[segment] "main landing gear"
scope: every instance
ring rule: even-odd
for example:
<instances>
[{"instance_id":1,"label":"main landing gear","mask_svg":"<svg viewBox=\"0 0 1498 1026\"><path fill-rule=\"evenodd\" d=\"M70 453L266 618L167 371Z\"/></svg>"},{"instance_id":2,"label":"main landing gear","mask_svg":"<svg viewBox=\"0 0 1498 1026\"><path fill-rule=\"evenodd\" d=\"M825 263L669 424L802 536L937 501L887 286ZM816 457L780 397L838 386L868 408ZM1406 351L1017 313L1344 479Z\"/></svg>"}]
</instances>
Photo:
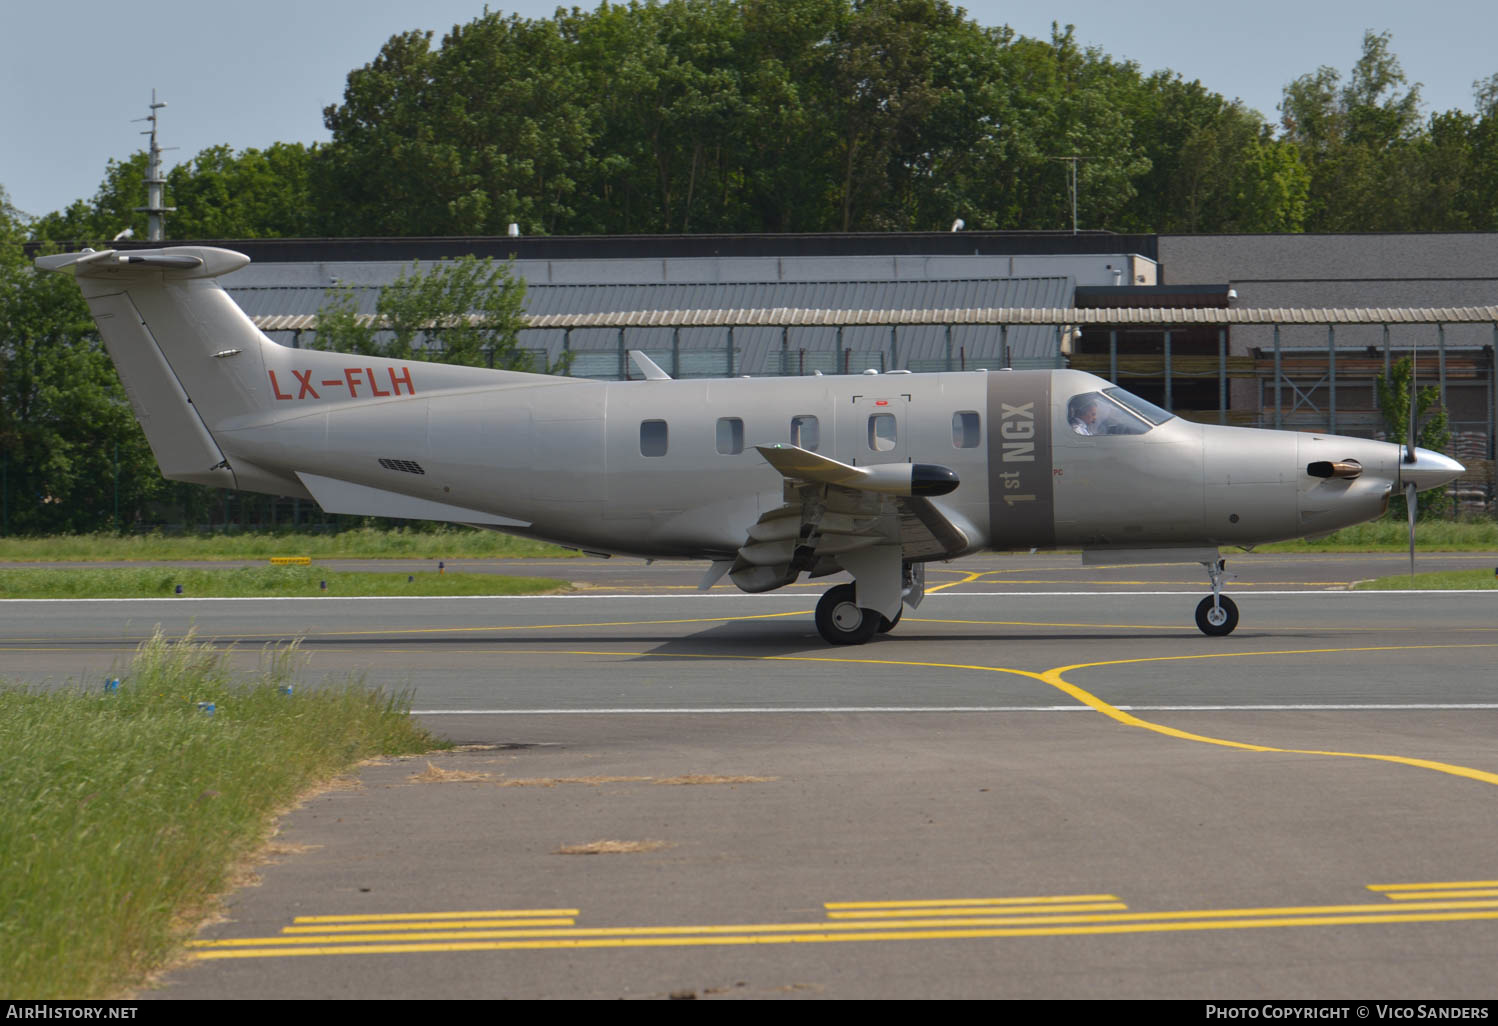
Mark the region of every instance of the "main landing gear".
<instances>
[{"instance_id":1,"label":"main landing gear","mask_svg":"<svg viewBox=\"0 0 1498 1026\"><path fill-rule=\"evenodd\" d=\"M855 585L841 584L828 590L819 601L815 613L816 626L823 639L832 644L854 645L865 643L876 633L889 630L900 617L891 622L874 609L859 608L855 600Z\"/></svg>"},{"instance_id":2,"label":"main landing gear","mask_svg":"<svg viewBox=\"0 0 1498 1026\"><path fill-rule=\"evenodd\" d=\"M1233 600L1221 594L1222 585L1226 575L1225 560L1219 559L1214 562L1204 563L1211 579L1212 595L1202 600L1197 607L1195 614L1196 624L1203 633L1209 636L1226 636L1235 629L1239 621L1239 611Z\"/></svg>"}]
</instances>

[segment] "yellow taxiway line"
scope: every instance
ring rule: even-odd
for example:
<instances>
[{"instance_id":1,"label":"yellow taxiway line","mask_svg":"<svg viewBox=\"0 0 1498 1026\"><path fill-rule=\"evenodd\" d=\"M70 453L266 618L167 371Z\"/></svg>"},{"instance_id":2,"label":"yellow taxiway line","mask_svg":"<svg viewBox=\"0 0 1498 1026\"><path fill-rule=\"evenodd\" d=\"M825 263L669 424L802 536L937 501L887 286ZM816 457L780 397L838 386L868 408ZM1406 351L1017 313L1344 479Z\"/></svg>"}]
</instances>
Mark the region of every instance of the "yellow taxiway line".
<instances>
[{"instance_id":1,"label":"yellow taxiway line","mask_svg":"<svg viewBox=\"0 0 1498 1026\"><path fill-rule=\"evenodd\" d=\"M1498 920L1498 900L1480 901L1431 901L1398 906L1363 904L1050 915L1003 915L960 920L921 918L895 915L879 921L722 924L672 926L436 931L425 933L384 933L372 930L366 934L235 938L189 942L193 957L200 960L271 957L516 950L664 947L1015 938L1235 930L1249 929Z\"/></svg>"}]
</instances>

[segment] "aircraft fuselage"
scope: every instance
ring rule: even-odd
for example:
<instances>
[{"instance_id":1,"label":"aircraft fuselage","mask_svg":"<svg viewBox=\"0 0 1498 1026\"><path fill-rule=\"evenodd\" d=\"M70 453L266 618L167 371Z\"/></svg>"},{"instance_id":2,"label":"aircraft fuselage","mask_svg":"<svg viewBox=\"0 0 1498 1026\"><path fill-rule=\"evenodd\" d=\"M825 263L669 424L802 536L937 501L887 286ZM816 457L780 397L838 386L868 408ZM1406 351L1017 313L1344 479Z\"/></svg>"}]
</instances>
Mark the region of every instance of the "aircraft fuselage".
<instances>
[{"instance_id":1,"label":"aircraft fuselage","mask_svg":"<svg viewBox=\"0 0 1498 1026\"><path fill-rule=\"evenodd\" d=\"M59 254L38 259L39 268L75 275L164 475L175 480L315 499L328 512L459 522L519 533L598 553L712 560L704 587L726 574L745 592L773 591L800 578L847 571L855 583L832 588L817 606L817 628L829 642L854 644L892 626L924 594L924 563L986 549L1082 547L1085 558L1202 562L1211 576L1214 594L1197 609L1197 623L1207 634L1229 634L1238 614L1223 595L1219 549L1330 531L1381 515L1395 486L1413 491L1445 484L1463 468L1440 454L1361 439L1190 423L1088 373L1063 370L672 380L640 354L631 354L646 380L606 382L286 348L263 336L215 280L248 262L241 254L203 246L154 251Z\"/></svg>"}]
</instances>

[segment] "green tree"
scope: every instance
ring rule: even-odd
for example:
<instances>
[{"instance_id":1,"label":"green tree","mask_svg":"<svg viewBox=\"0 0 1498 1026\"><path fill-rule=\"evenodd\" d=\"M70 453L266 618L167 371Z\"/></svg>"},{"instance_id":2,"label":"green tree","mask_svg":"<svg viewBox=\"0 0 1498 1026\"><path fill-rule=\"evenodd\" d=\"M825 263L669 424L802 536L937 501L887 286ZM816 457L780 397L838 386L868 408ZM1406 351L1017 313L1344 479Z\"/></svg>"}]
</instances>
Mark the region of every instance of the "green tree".
<instances>
[{"instance_id":1,"label":"green tree","mask_svg":"<svg viewBox=\"0 0 1498 1026\"><path fill-rule=\"evenodd\" d=\"M1390 46L1391 34L1365 32L1361 53L1344 86L1338 70L1325 66L1286 85L1282 104L1284 137L1300 148L1303 162L1311 173L1306 229L1318 231L1399 231L1419 228L1416 196L1424 184L1419 177L1418 145L1423 134L1418 83L1410 86Z\"/></svg>"},{"instance_id":2,"label":"green tree","mask_svg":"<svg viewBox=\"0 0 1498 1026\"><path fill-rule=\"evenodd\" d=\"M104 178L91 201L79 199L62 211L50 213L37 219L30 227L33 239L93 245L106 243L127 228L140 238L146 238L147 223L145 214L137 214L133 208L146 203L145 176L148 157L143 150L122 161L111 159L107 164Z\"/></svg>"},{"instance_id":3,"label":"green tree","mask_svg":"<svg viewBox=\"0 0 1498 1026\"><path fill-rule=\"evenodd\" d=\"M265 150L251 148L236 152L226 145L210 147L166 172L165 203L176 210L165 216L165 234L168 239L217 239L308 236L313 233L313 212L318 205L311 192L310 169L317 148L277 142ZM137 241L148 238L147 214L134 209L145 205L147 154L140 151L123 161L110 160L102 183L91 201L78 200L64 210L46 215L30 226L33 239L95 245L107 243L123 230L131 228Z\"/></svg>"},{"instance_id":4,"label":"green tree","mask_svg":"<svg viewBox=\"0 0 1498 1026\"><path fill-rule=\"evenodd\" d=\"M315 204L311 194L310 169L318 147L277 142L264 150L250 148L237 152L227 145L210 147L167 172L167 203L177 211L167 216L167 235L184 239L223 239L277 237L305 237L313 234Z\"/></svg>"},{"instance_id":5,"label":"green tree","mask_svg":"<svg viewBox=\"0 0 1498 1026\"><path fill-rule=\"evenodd\" d=\"M314 174L324 200L322 229L329 234L502 234L512 221L528 232L565 230L574 212L572 203L590 166L595 97L585 88L557 20L530 20L489 12L469 24L455 27L434 50L431 32L412 31L390 38L374 61L350 73L343 103L323 112L334 141L317 158Z\"/></svg>"},{"instance_id":6,"label":"green tree","mask_svg":"<svg viewBox=\"0 0 1498 1026\"><path fill-rule=\"evenodd\" d=\"M530 356L518 347L518 334L523 325L524 281L512 276L510 266L468 256L455 261L440 261L423 272L416 263L379 292L373 318L360 316L354 289L331 289L328 303L320 310L314 348L407 360L421 360L532 371Z\"/></svg>"},{"instance_id":7,"label":"green tree","mask_svg":"<svg viewBox=\"0 0 1498 1026\"><path fill-rule=\"evenodd\" d=\"M1378 375L1375 384L1379 407L1385 423L1385 438L1403 446L1407 444L1410 420L1410 398L1414 364L1410 356L1395 362L1388 376ZM1449 448L1451 440L1447 410L1440 406L1440 390L1436 385L1418 389L1415 402L1416 446L1441 453ZM1446 489L1433 489L1417 495L1417 517L1425 518L1449 515L1454 507ZM1402 519L1408 516L1403 494L1391 497L1390 514Z\"/></svg>"},{"instance_id":8,"label":"green tree","mask_svg":"<svg viewBox=\"0 0 1498 1026\"><path fill-rule=\"evenodd\" d=\"M38 273L20 246L26 231L0 189L0 508L0 528L9 533L48 533L107 529L117 521L122 527L136 519L162 486L154 461L76 285L64 275Z\"/></svg>"}]
</instances>

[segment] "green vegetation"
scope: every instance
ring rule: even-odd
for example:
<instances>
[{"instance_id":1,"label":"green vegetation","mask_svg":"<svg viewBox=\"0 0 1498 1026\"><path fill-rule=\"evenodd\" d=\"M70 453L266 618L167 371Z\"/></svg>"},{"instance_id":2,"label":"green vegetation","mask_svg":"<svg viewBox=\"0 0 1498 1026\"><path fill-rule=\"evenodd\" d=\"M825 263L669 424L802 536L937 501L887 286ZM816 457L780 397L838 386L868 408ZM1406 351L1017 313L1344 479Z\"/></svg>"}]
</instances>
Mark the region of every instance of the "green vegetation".
<instances>
[{"instance_id":1,"label":"green vegetation","mask_svg":"<svg viewBox=\"0 0 1498 1026\"><path fill-rule=\"evenodd\" d=\"M983 26L945 0L667 0L561 9L546 19L489 11L439 37L419 29L393 35L366 65L349 71L341 102L322 111L331 142L313 146L278 143L263 150L214 146L167 173L171 237L503 235L512 221L528 234L943 230L958 217L981 229L1062 229L1071 225L1070 157L1077 157L1077 209L1082 228L1161 232L1491 230L1498 224L1498 74L1474 83L1475 110L1422 113L1419 85L1407 83L1388 33L1364 32L1356 59L1345 73L1327 62L1285 85L1279 113L1252 110L1168 69L1150 70L1079 44L1072 26L1054 28L1049 39L1026 38L1006 26ZM103 240L128 225L144 238L144 153L111 163L97 194L35 223L35 239Z\"/></svg>"},{"instance_id":2,"label":"green vegetation","mask_svg":"<svg viewBox=\"0 0 1498 1026\"><path fill-rule=\"evenodd\" d=\"M182 597L310 597L523 595L552 592L568 587L564 580L470 573L376 573L331 571L312 566L291 565L219 569L157 567L143 568L0 570L0 598L93 598L176 597L176 587L182 587Z\"/></svg>"},{"instance_id":3,"label":"green vegetation","mask_svg":"<svg viewBox=\"0 0 1498 1026\"><path fill-rule=\"evenodd\" d=\"M1254 551L1268 553L1305 552L1408 551L1407 523L1405 519L1386 518L1381 520L1354 526L1317 539L1302 539L1258 546ZM1451 521L1418 521L1416 531L1417 551L1498 551L1498 520Z\"/></svg>"},{"instance_id":4,"label":"green vegetation","mask_svg":"<svg viewBox=\"0 0 1498 1026\"><path fill-rule=\"evenodd\" d=\"M1396 575L1360 582L1355 586L1355 590L1498 590L1498 575L1491 570L1471 570L1407 575Z\"/></svg>"},{"instance_id":5,"label":"green vegetation","mask_svg":"<svg viewBox=\"0 0 1498 1026\"><path fill-rule=\"evenodd\" d=\"M1375 379L1375 392L1386 430L1386 438L1401 444L1407 443L1410 424L1412 383L1414 376L1414 360L1407 356L1394 364L1388 377L1381 374ZM1444 453L1448 451L1451 440L1448 412L1439 406L1440 388L1435 384L1419 390L1415 397L1416 447ZM1435 488L1416 495L1417 517L1422 518L1448 515L1454 506L1453 500L1444 488ZM1408 510L1406 498L1402 490L1396 489L1389 506L1391 517L1407 523Z\"/></svg>"},{"instance_id":6,"label":"green vegetation","mask_svg":"<svg viewBox=\"0 0 1498 1026\"><path fill-rule=\"evenodd\" d=\"M527 371L544 371L548 368L531 366L530 356L518 347L526 282L513 277L511 264L496 265L489 259L479 260L470 255L454 261L438 261L423 272L417 264L400 272L395 281L381 290L376 301L375 320L364 318L358 312L358 291L351 287L330 289L330 301L318 312L318 328L311 342L315 348L405 360L437 359L446 363Z\"/></svg>"},{"instance_id":7,"label":"green vegetation","mask_svg":"<svg viewBox=\"0 0 1498 1026\"><path fill-rule=\"evenodd\" d=\"M273 815L300 794L367 757L424 752L441 744L410 720L408 696L388 695L351 682L285 692L295 669L295 647L265 653L260 673L246 682L234 679L226 651L195 640L168 641L159 634L140 649L115 692L81 688L47 692L0 686L0 866L0 909L0 992L12 998L84 998L116 995L168 960L231 880L231 869L266 839Z\"/></svg>"},{"instance_id":8,"label":"green vegetation","mask_svg":"<svg viewBox=\"0 0 1498 1026\"><path fill-rule=\"evenodd\" d=\"M169 238L503 235L512 221L528 234L944 230L960 217L973 229L1061 229L1071 226L1073 157L1080 227L1128 232L1462 231L1498 229L1498 73L1474 83L1475 110L1421 114L1419 86L1407 83L1387 33L1367 32L1348 72L1325 65L1286 84L1278 123L1168 69L1150 71L1079 44L1070 25L1041 40L976 22L945 0L669 0L560 9L547 19L486 12L439 39L420 29L393 36L367 64L349 71L342 102L323 110L330 143L208 148L168 172ZM144 239L145 153L111 163L95 197L32 221L14 209L0 188L0 537L172 523L276 523L274 500L162 481L76 288L62 275L34 275L23 241L102 245L127 225ZM520 366L512 329L521 289L504 267L460 260L385 290L379 303L394 330L376 338L354 318L347 292L332 291L327 346L364 352L409 348L420 324L441 322L442 359ZM480 325L441 320L453 314L479 314Z\"/></svg>"},{"instance_id":9,"label":"green vegetation","mask_svg":"<svg viewBox=\"0 0 1498 1026\"><path fill-rule=\"evenodd\" d=\"M0 562L51 561L194 561L266 559L276 556L308 556L314 559L369 559L380 558L425 559L564 558L577 556L578 552L501 533L460 528L439 528L432 530L382 530L366 528L332 533L258 532L120 535L109 533L0 538Z\"/></svg>"}]
</instances>

